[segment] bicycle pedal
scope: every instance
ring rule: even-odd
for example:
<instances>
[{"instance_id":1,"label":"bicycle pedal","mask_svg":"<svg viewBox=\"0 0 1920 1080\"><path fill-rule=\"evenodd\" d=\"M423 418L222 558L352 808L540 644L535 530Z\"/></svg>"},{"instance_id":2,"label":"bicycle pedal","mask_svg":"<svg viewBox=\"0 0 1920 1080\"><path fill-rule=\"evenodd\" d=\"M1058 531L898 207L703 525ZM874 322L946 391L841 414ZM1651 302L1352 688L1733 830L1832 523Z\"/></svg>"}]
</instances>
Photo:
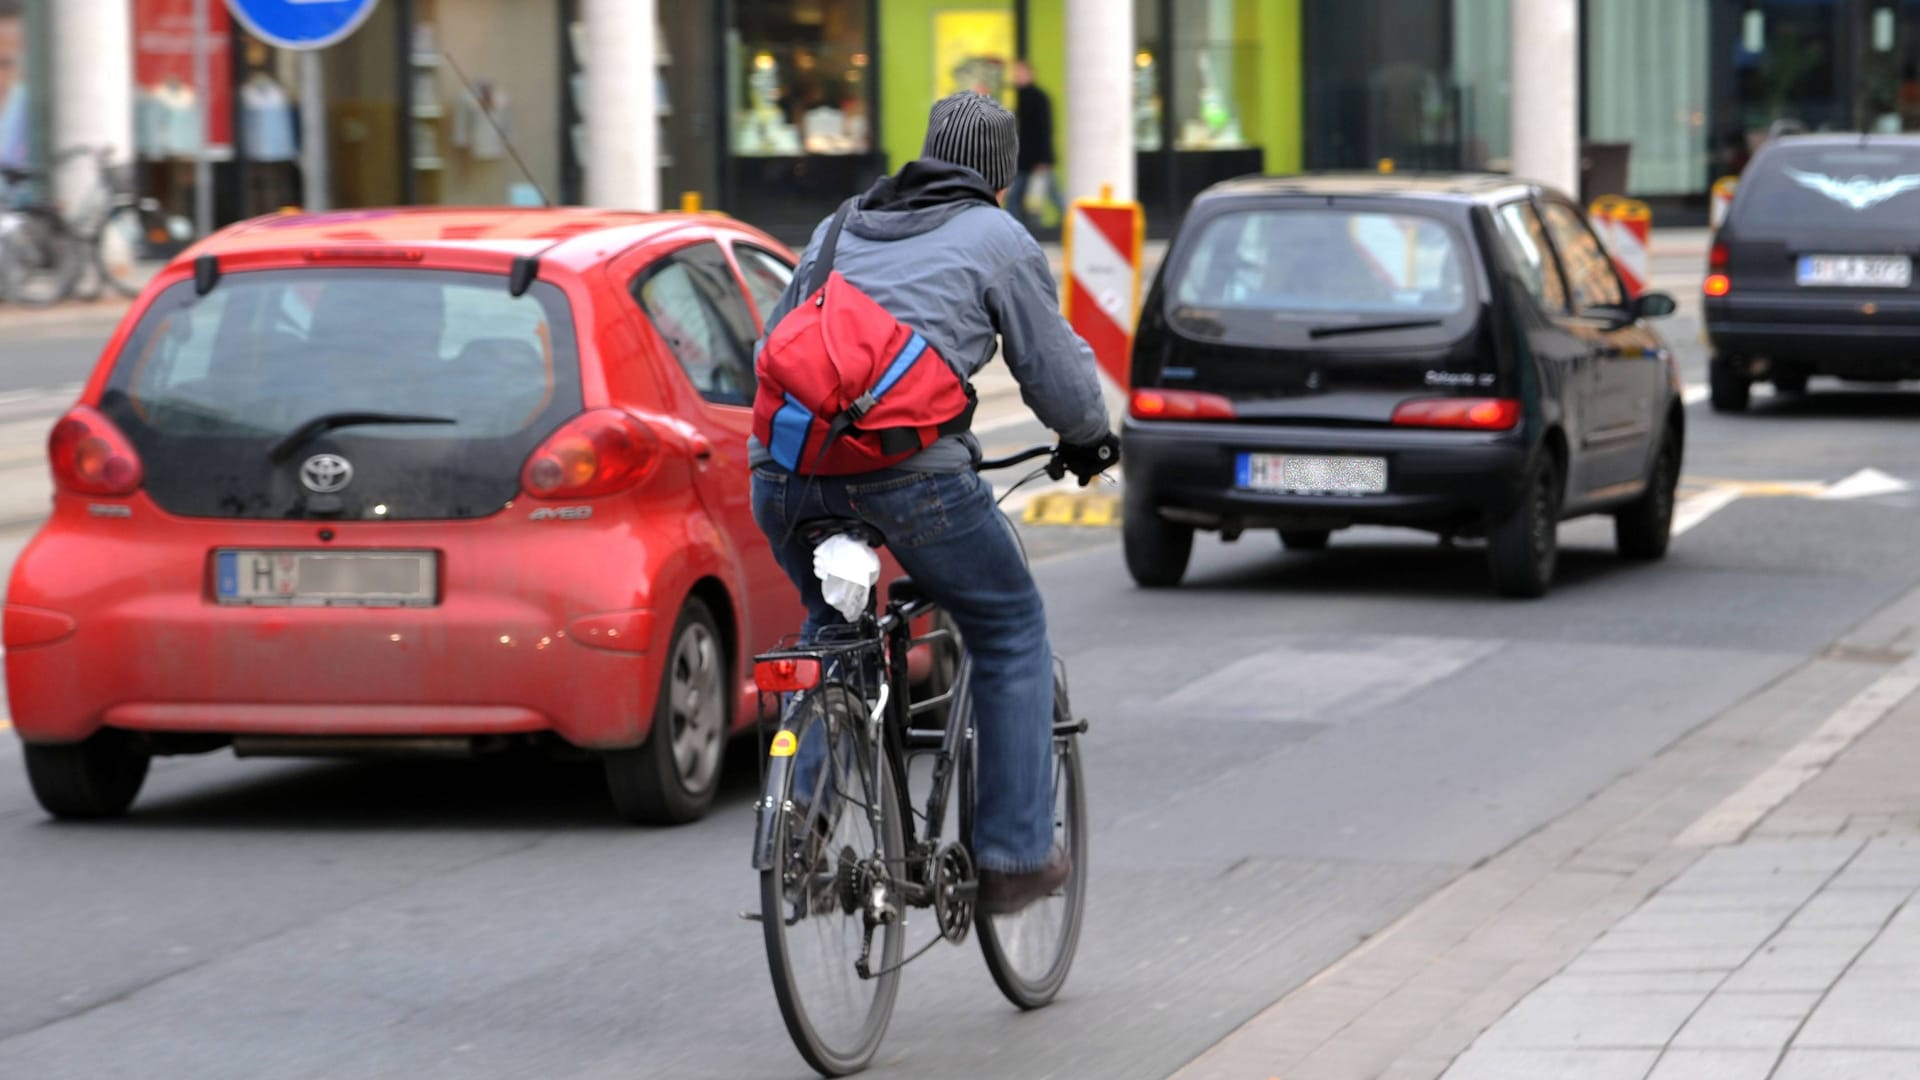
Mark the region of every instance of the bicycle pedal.
<instances>
[{"instance_id":1,"label":"bicycle pedal","mask_svg":"<svg viewBox=\"0 0 1920 1080\"><path fill-rule=\"evenodd\" d=\"M759 923L765 921L762 913L750 911L739 911L738 916L741 920Z\"/></svg>"}]
</instances>

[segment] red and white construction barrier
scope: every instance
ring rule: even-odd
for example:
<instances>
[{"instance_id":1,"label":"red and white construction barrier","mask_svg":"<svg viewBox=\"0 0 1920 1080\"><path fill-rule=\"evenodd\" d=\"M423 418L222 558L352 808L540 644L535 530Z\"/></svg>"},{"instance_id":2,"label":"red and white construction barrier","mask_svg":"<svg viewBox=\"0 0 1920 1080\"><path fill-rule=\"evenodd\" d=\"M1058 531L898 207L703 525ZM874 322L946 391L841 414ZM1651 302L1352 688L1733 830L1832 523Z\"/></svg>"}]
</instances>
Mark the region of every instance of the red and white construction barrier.
<instances>
[{"instance_id":1,"label":"red and white construction barrier","mask_svg":"<svg viewBox=\"0 0 1920 1080\"><path fill-rule=\"evenodd\" d=\"M1107 188L1099 199L1075 199L1068 209L1063 234L1066 271L1063 310L1072 327L1089 343L1101 367L1123 392L1128 388L1131 350L1139 298L1141 253L1144 236L1144 211L1138 202L1113 200Z\"/></svg>"}]
</instances>

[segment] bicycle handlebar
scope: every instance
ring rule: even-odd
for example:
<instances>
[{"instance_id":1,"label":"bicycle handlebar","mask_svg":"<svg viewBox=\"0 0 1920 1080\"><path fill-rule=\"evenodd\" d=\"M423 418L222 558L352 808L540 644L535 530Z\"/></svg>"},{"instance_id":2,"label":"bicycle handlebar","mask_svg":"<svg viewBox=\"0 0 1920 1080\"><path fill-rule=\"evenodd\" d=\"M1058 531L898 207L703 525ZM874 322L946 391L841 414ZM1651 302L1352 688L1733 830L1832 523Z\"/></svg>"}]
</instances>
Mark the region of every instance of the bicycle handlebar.
<instances>
[{"instance_id":1,"label":"bicycle handlebar","mask_svg":"<svg viewBox=\"0 0 1920 1080\"><path fill-rule=\"evenodd\" d=\"M1050 445L1038 445L1002 458L980 460L975 466L975 471L989 471L1012 467L1037 458L1053 455L1057 448Z\"/></svg>"}]
</instances>

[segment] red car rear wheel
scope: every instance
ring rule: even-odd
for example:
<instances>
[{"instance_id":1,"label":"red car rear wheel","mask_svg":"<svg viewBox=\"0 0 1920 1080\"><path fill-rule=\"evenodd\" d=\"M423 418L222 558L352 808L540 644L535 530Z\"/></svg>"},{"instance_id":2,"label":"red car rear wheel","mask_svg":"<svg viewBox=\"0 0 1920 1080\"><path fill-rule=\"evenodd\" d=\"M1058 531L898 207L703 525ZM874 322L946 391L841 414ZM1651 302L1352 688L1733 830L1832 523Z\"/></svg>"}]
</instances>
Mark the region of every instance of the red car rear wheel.
<instances>
[{"instance_id":1,"label":"red car rear wheel","mask_svg":"<svg viewBox=\"0 0 1920 1080\"><path fill-rule=\"evenodd\" d=\"M718 786L731 718L729 659L726 644L706 603L689 597L677 621L660 681L652 727L646 742L636 749L610 752L603 759L610 793L620 816L639 824L679 824L700 818L710 806Z\"/></svg>"}]
</instances>

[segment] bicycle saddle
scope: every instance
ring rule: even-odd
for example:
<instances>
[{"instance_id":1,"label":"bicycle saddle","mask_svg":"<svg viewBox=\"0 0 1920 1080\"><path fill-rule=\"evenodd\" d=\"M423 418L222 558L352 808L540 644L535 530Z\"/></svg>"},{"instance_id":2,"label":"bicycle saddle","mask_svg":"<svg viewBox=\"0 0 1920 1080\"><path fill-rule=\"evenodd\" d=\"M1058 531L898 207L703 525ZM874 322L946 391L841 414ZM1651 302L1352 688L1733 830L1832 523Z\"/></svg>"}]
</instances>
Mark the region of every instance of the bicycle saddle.
<instances>
[{"instance_id":1,"label":"bicycle saddle","mask_svg":"<svg viewBox=\"0 0 1920 1080\"><path fill-rule=\"evenodd\" d=\"M828 517L807 520L799 523L795 529L809 546L817 547L831 537L838 535L848 535L865 542L870 548L880 548L884 543L884 538L880 531L867 523L856 519Z\"/></svg>"}]
</instances>

